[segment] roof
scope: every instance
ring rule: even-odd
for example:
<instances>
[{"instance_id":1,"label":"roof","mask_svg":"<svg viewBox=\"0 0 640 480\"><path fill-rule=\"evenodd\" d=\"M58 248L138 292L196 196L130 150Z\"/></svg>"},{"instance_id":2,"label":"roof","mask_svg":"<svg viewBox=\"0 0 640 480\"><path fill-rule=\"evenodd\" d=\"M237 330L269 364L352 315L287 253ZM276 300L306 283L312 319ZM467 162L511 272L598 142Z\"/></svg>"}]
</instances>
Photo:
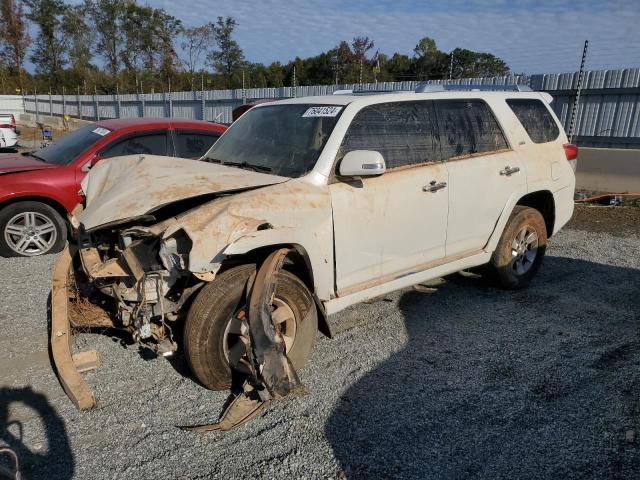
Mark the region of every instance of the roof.
<instances>
[{"instance_id":1,"label":"roof","mask_svg":"<svg viewBox=\"0 0 640 480\"><path fill-rule=\"evenodd\" d=\"M94 123L110 130L118 130L138 127L155 128L153 127L164 128L170 127L177 128L192 128L216 131L223 131L227 127L221 124L199 120L175 118L153 118L146 117L142 118L123 118L102 120Z\"/></svg>"},{"instance_id":2,"label":"roof","mask_svg":"<svg viewBox=\"0 0 640 480\"><path fill-rule=\"evenodd\" d=\"M346 94L306 97L282 100L266 105L283 104L337 105L343 105L356 104L359 106L397 101L425 100L448 99L483 99L487 100L492 99L515 98L533 98L542 99L547 102L551 102L551 97L547 94L540 92L492 91L447 91L420 93L416 93L412 91L396 91L387 93L374 92L367 94L364 92L360 94ZM263 105L257 105L256 108L263 108Z\"/></svg>"}]
</instances>

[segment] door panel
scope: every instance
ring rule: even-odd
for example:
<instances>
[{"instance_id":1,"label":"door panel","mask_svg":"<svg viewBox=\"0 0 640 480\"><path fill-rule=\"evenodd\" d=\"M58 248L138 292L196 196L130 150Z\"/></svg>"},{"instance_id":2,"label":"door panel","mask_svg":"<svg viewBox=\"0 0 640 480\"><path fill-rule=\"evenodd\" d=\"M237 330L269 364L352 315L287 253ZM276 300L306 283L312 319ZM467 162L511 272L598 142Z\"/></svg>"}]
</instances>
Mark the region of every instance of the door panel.
<instances>
[{"instance_id":1,"label":"door panel","mask_svg":"<svg viewBox=\"0 0 640 480\"><path fill-rule=\"evenodd\" d=\"M446 187L430 192L430 182L448 183L446 166L440 163L401 169L392 170L381 176L356 181L335 183L330 186L334 221L336 281L339 296L379 283L383 283L414 269L419 270L426 264L443 258L445 254L446 226L448 207L448 195Z\"/></svg>"},{"instance_id":2,"label":"door panel","mask_svg":"<svg viewBox=\"0 0 640 480\"><path fill-rule=\"evenodd\" d=\"M446 257L463 255L483 248L492 233L500 215L512 194L526 184L525 173L518 157L510 148L490 106L483 100L470 98L462 100L439 100L434 102L441 142L442 156L447 159L447 167L449 175L449 207L446 249Z\"/></svg>"},{"instance_id":3,"label":"door panel","mask_svg":"<svg viewBox=\"0 0 640 480\"><path fill-rule=\"evenodd\" d=\"M446 256L456 255L468 251L482 249L487 242L502 211L513 193L525 188L526 181L525 173L517 154L512 151L503 152L456 160L450 160L447 164L449 175L449 209ZM507 175L505 170L508 165L514 173Z\"/></svg>"}]
</instances>

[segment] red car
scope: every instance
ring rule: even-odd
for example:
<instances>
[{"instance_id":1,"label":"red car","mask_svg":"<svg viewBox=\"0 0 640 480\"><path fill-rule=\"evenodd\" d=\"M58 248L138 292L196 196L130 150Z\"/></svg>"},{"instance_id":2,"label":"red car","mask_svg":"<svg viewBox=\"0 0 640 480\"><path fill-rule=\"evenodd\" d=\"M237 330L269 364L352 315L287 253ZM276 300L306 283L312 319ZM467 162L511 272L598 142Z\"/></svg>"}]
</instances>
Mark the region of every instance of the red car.
<instances>
[{"instance_id":1,"label":"red car","mask_svg":"<svg viewBox=\"0 0 640 480\"><path fill-rule=\"evenodd\" d=\"M127 119L107 120L84 126L60 139L46 148L30 153L0 156L0 256L33 256L60 251L64 247L67 232L66 215L81 201L80 182L92 166L101 159L119 156L140 154L200 158L226 129L224 125L195 120L135 118Z\"/></svg>"}]
</instances>

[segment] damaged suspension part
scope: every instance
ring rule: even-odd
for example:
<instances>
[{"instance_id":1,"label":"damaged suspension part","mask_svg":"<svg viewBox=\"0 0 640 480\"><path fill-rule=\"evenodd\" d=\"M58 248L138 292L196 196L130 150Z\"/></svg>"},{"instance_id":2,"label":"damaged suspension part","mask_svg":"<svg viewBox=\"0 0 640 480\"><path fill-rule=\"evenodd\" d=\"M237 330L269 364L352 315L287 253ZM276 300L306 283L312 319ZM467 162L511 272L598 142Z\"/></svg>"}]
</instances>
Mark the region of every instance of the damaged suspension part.
<instances>
[{"instance_id":1,"label":"damaged suspension part","mask_svg":"<svg viewBox=\"0 0 640 480\"><path fill-rule=\"evenodd\" d=\"M192 431L205 432L218 430L227 431L242 425L259 415L273 399L279 399L292 395L302 395L307 393L286 353L285 341L274 325L272 315L277 276L289 251L283 248L271 253L262 264L257 272L248 294L248 314L250 345L247 349L251 373L244 384L242 393L236 396L223 413L217 423L183 428Z\"/></svg>"}]
</instances>

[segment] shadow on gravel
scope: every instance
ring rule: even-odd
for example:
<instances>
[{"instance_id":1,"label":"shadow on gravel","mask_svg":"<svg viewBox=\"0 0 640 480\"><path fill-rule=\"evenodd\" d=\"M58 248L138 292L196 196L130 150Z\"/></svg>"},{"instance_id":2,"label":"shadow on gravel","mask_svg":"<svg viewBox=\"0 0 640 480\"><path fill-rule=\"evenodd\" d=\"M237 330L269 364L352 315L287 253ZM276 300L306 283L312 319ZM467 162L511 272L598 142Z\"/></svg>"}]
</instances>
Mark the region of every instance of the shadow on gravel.
<instances>
[{"instance_id":1,"label":"shadow on gravel","mask_svg":"<svg viewBox=\"0 0 640 480\"><path fill-rule=\"evenodd\" d=\"M559 257L548 257L529 290L508 293L485 286L481 279L454 276L434 294L407 291L398 302L407 330L408 344L345 391L325 425L326 436L348 478L637 478L640 462L640 270L610 266ZM354 345L363 355L367 355L366 345Z\"/></svg>"},{"instance_id":2,"label":"shadow on gravel","mask_svg":"<svg viewBox=\"0 0 640 480\"><path fill-rule=\"evenodd\" d=\"M0 446L8 446L16 453L19 461L22 478L27 479L68 479L72 477L74 470L74 457L71 450L64 423L56 411L43 394L36 392L29 387L19 388L0 387ZM44 431L45 444L41 445L41 449L29 448L24 444L28 440L31 445L35 444L33 431L29 432L21 421L12 419L13 409L28 409L38 417Z\"/></svg>"}]
</instances>

